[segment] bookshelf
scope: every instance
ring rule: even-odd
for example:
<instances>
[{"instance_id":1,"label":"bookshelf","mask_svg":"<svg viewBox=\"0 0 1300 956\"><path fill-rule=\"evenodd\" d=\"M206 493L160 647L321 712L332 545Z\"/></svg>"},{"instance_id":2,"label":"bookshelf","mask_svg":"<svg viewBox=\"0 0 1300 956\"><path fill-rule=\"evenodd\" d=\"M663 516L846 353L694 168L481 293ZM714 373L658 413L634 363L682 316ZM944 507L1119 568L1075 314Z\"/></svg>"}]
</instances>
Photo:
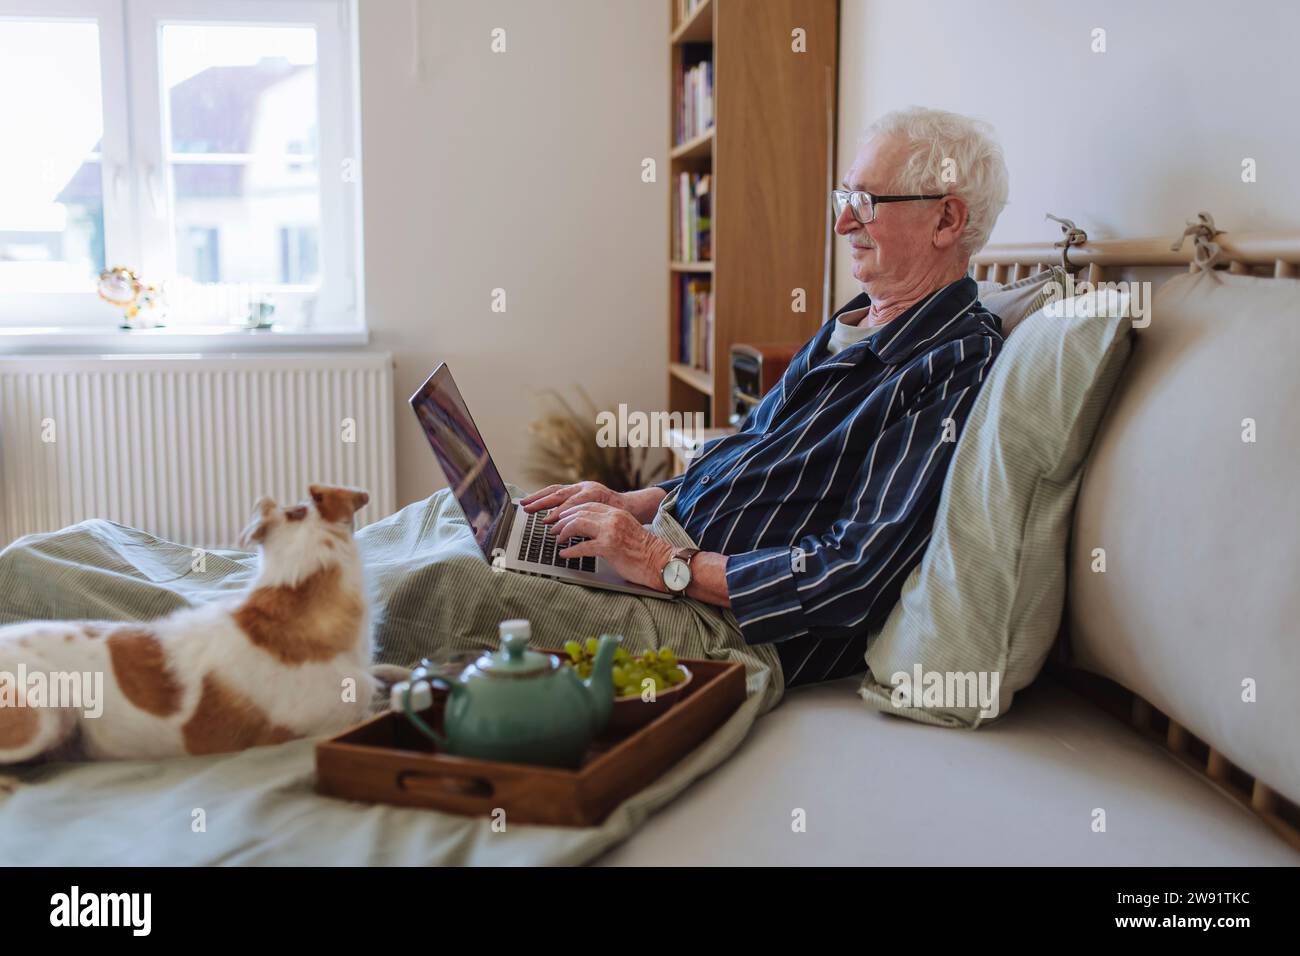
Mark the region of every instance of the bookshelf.
<instances>
[{"instance_id":1,"label":"bookshelf","mask_svg":"<svg viewBox=\"0 0 1300 956\"><path fill-rule=\"evenodd\" d=\"M670 76L672 103L669 132L669 411L704 414L708 428L726 427L730 413L728 355L733 342L804 342L825 317L829 287L829 192L833 182L839 0L667 0L670 5ZM685 237L690 216L683 204L682 176L707 177L707 188L694 187L707 197L708 244ZM687 290L707 287L711 304L711 328L694 332L683 327L684 316L701 303L685 301ZM713 96L685 95L685 72L708 62ZM683 113L708 117L711 108L711 125L685 122ZM796 288L804 290L802 312L792 309ZM804 52L795 52L795 29L803 30Z\"/></svg>"}]
</instances>

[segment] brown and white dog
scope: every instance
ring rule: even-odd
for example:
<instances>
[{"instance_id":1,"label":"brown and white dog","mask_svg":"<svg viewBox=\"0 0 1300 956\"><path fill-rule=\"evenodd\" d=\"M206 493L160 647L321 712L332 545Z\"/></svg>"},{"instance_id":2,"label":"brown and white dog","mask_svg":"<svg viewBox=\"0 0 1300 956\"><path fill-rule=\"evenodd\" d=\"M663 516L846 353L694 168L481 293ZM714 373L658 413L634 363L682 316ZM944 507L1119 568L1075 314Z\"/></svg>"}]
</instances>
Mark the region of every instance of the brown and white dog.
<instances>
[{"instance_id":1,"label":"brown and white dog","mask_svg":"<svg viewBox=\"0 0 1300 956\"><path fill-rule=\"evenodd\" d=\"M366 717L377 684L369 669L372 650L369 615L360 557L352 535L352 515L369 500L364 490L312 485L309 504L280 508L270 498L260 498L240 544L261 546L260 568L249 590L237 597L179 611L147 623L33 621L0 628L0 765L17 763L53 753L94 759L147 758L227 752L340 730ZM62 679L64 691L76 686L66 675L98 676L102 701L73 707L52 692Z\"/></svg>"}]
</instances>

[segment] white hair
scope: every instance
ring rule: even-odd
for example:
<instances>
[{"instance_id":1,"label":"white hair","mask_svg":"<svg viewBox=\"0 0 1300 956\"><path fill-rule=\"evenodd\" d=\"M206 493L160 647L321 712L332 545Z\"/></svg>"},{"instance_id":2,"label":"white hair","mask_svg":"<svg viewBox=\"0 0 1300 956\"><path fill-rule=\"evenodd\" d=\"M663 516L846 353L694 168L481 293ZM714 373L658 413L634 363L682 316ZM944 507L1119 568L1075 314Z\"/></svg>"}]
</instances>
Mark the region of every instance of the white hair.
<instances>
[{"instance_id":1,"label":"white hair","mask_svg":"<svg viewBox=\"0 0 1300 956\"><path fill-rule=\"evenodd\" d=\"M914 106L885 114L869 126L862 136L861 143L879 136L902 136L908 144L908 154L891 187L898 194L951 194L959 196L968 206L968 221L960 244L967 255L976 253L985 245L1008 196L1008 173L1002 151L989 124L952 112Z\"/></svg>"}]
</instances>

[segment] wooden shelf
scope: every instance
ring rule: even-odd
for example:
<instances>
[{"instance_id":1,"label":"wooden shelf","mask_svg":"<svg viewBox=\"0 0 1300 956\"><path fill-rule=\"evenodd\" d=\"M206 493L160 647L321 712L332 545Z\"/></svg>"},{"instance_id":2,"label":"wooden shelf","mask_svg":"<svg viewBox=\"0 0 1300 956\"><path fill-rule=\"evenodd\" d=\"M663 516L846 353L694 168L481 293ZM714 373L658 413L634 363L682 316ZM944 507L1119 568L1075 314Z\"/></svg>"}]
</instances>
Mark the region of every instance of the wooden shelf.
<instances>
[{"instance_id":1,"label":"wooden shelf","mask_svg":"<svg viewBox=\"0 0 1300 956\"><path fill-rule=\"evenodd\" d=\"M671 44L706 42L711 42L713 38L713 0L706 0L671 34Z\"/></svg>"},{"instance_id":2,"label":"wooden shelf","mask_svg":"<svg viewBox=\"0 0 1300 956\"><path fill-rule=\"evenodd\" d=\"M677 0L666 0L670 5L669 67L672 100L667 133L672 181L685 173L711 176L709 261L679 261L677 189L668 189L668 411L704 415L707 428L726 424L731 414L729 356L735 343L801 343L814 334L827 309L823 294L829 286L827 192L833 188L839 0L707 0L682 22L677 22ZM714 128L681 144L676 141L683 69L706 60L713 64ZM682 326L683 296L691 279L707 279L713 303L712 330L707 341L697 345L713 358L709 372L682 364ZM795 290L804 290L807 312L793 315L783 308ZM791 24L806 31L806 52L791 56Z\"/></svg>"},{"instance_id":3,"label":"wooden shelf","mask_svg":"<svg viewBox=\"0 0 1300 956\"><path fill-rule=\"evenodd\" d=\"M714 392L712 377L712 372L675 362L670 364L670 374L674 377L688 385L704 395L712 396Z\"/></svg>"},{"instance_id":4,"label":"wooden shelf","mask_svg":"<svg viewBox=\"0 0 1300 956\"><path fill-rule=\"evenodd\" d=\"M706 132L692 139L673 148L670 155L673 160L685 159L697 159L711 157L713 152L714 130L712 128Z\"/></svg>"}]
</instances>

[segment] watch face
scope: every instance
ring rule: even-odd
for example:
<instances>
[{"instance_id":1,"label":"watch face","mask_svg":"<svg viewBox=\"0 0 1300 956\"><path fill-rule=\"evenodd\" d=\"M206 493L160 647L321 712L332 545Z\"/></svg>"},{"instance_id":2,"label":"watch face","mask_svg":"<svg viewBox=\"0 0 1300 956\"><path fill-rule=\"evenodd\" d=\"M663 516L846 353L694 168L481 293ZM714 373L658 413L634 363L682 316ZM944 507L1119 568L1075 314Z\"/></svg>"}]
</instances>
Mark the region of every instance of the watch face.
<instances>
[{"instance_id":1,"label":"watch face","mask_svg":"<svg viewBox=\"0 0 1300 956\"><path fill-rule=\"evenodd\" d=\"M690 570L688 564L677 557L667 563L663 570L663 579L666 587L673 591L682 591L689 585L691 578Z\"/></svg>"}]
</instances>

